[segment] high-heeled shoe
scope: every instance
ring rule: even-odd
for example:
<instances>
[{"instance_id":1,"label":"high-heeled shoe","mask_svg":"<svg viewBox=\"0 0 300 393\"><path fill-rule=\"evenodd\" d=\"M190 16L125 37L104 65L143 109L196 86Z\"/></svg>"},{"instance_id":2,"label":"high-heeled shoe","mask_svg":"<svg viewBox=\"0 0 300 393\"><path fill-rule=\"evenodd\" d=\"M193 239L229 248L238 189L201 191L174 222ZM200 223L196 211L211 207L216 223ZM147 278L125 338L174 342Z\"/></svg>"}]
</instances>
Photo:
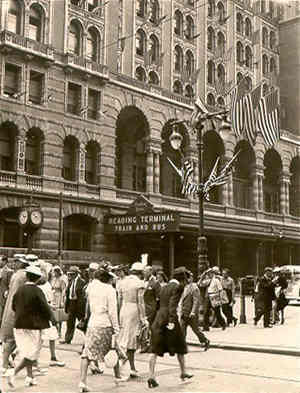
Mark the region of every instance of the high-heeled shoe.
<instances>
[{"instance_id":1,"label":"high-heeled shoe","mask_svg":"<svg viewBox=\"0 0 300 393\"><path fill-rule=\"evenodd\" d=\"M81 393L85 393L90 391L88 387L82 382L80 382L79 385L79 392Z\"/></svg>"},{"instance_id":2,"label":"high-heeled shoe","mask_svg":"<svg viewBox=\"0 0 300 393\"><path fill-rule=\"evenodd\" d=\"M210 341L207 339L204 344L204 351L207 351L209 349L210 345Z\"/></svg>"},{"instance_id":3,"label":"high-heeled shoe","mask_svg":"<svg viewBox=\"0 0 300 393\"><path fill-rule=\"evenodd\" d=\"M147 381L149 389L150 388L155 388L159 386L158 382L153 378L149 378Z\"/></svg>"},{"instance_id":4,"label":"high-heeled shoe","mask_svg":"<svg viewBox=\"0 0 300 393\"><path fill-rule=\"evenodd\" d=\"M35 386L37 385L37 383L35 379L27 376L25 379L25 385L26 387Z\"/></svg>"},{"instance_id":5,"label":"high-heeled shoe","mask_svg":"<svg viewBox=\"0 0 300 393\"><path fill-rule=\"evenodd\" d=\"M180 379L184 382L188 379L190 379L194 376L191 374L185 373L180 375Z\"/></svg>"}]
</instances>

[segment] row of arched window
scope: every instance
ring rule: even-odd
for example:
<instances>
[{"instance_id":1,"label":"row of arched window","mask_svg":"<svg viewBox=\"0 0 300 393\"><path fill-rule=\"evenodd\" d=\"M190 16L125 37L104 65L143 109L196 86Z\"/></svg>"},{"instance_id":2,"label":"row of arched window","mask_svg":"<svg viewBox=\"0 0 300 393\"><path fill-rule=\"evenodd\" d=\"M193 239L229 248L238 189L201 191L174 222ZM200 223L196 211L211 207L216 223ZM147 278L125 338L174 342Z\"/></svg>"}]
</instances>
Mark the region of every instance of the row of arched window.
<instances>
[{"instance_id":1,"label":"row of arched window","mask_svg":"<svg viewBox=\"0 0 300 393\"><path fill-rule=\"evenodd\" d=\"M24 170L28 175L43 176L44 154L44 136L41 130L37 128L32 128L27 131L25 141L25 165ZM15 161L11 158L16 156L16 146L17 131L13 124L9 123L3 123L0 127L0 170L12 172L16 172ZM62 178L68 181L78 181L78 172L80 157L80 145L78 140L72 136L67 136L64 141L63 146L63 150L61 166L62 170ZM98 143L94 141L89 141L84 148L85 171L84 176L85 181L89 184L98 184L98 174L100 151L100 147Z\"/></svg>"},{"instance_id":2,"label":"row of arched window","mask_svg":"<svg viewBox=\"0 0 300 393\"><path fill-rule=\"evenodd\" d=\"M193 19L191 15L188 15L184 17L183 13L179 10L176 10L175 13L174 17L175 21L174 30L175 35L184 38L189 39L193 39L193 38L195 34L195 24Z\"/></svg>"},{"instance_id":3,"label":"row of arched window","mask_svg":"<svg viewBox=\"0 0 300 393\"><path fill-rule=\"evenodd\" d=\"M275 50L277 46L277 39L275 31L271 30L269 31L267 27L264 26L262 29L262 44L265 48L269 48L270 49Z\"/></svg>"},{"instance_id":4,"label":"row of arched window","mask_svg":"<svg viewBox=\"0 0 300 393\"><path fill-rule=\"evenodd\" d=\"M248 16L244 18L242 14L239 11L236 15L236 32L241 35L245 35L246 37L247 38L251 40L253 31L252 30L252 23Z\"/></svg>"},{"instance_id":5,"label":"row of arched window","mask_svg":"<svg viewBox=\"0 0 300 393\"><path fill-rule=\"evenodd\" d=\"M101 37L100 33L97 28L93 26L89 27L85 36L83 26L79 21L75 19L71 21L69 28L68 47L69 52L75 55L85 57L93 61L98 62L100 61L101 43Z\"/></svg>"},{"instance_id":6,"label":"row of arched window","mask_svg":"<svg viewBox=\"0 0 300 393\"><path fill-rule=\"evenodd\" d=\"M25 14L24 3L18 0L10 0L8 3L7 16L7 20L6 29L14 34L23 35L28 31L28 38L41 43L45 42L45 20L46 18L45 11L42 6L36 3L31 5L29 15L29 20L25 19Z\"/></svg>"},{"instance_id":7,"label":"row of arched window","mask_svg":"<svg viewBox=\"0 0 300 393\"><path fill-rule=\"evenodd\" d=\"M212 26L209 26L207 30L207 48L208 50L214 52L218 47L218 53L224 54L225 52L225 45L226 41L224 33L219 31L217 34Z\"/></svg>"},{"instance_id":8,"label":"row of arched window","mask_svg":"<svg viewBox=\"0 0 300 393\"><path fill-rule=\"evenodd\" d=\"M222 1L220 1L216 4L215 0L210 0L207 2L208 10L207 8L207 13L208 17L212 18L216 16L221 23L224 20L225 16L225 7Z\"/></svg>"}]
</instances>

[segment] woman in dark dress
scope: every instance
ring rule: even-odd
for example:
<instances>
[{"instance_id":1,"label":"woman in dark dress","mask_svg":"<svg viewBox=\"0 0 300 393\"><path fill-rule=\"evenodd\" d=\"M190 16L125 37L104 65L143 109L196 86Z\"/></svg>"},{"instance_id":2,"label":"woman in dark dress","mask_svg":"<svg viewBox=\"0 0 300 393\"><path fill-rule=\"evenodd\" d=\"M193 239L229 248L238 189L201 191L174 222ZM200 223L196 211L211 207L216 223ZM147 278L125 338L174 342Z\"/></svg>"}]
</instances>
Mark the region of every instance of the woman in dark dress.
<instances>
[{"instance_id":1,"label":"woman in dark dress","mask_svg":"<svg viewBox=\"0 0 300 393\"><path fill-rule=\"evenodd\" d=\"M173 278L166 285L161 288L160 297L160 305L154 320L151 331L152 335L151 355L149 365L149 371L150 373L148 383L149 388L154 388L158 386L158 384L155 378L155 369L157 356L164 356L165 353L169 353L172 356L177 355L181 373L180 377L183 381L192 377L193 376L186 372L184 355L187 353L187 345L178 320L177 309L178 304L185 285L187 282L188 273L185 267L180 267L174 270Z\"/></svg>"}]
</instances>

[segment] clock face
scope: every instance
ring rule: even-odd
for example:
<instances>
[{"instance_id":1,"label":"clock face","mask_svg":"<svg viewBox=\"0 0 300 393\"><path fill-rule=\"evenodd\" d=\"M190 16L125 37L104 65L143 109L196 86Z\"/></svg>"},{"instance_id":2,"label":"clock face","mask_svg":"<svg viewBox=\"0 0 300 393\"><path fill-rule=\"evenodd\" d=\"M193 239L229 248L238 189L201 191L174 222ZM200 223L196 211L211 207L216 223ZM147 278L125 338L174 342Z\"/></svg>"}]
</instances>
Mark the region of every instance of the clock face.
<instances>
[{"instance_id":1,"label":"clock face","mask_svg":"<svg viewBox=\"0 0 300 393\"><path fill-rule=\"evenodd\" d=\"M26 210L22 210L19 214L19 222L21 225L25 225L27 223L28 219L28 212Z\"/></svg>"},{"instance_id":2,"label":"clock face","mask_svg":"<svg viewBox=\"0 0 300 393\"><path fill-rule=\"evenodd\" d=\"M30 217L31 221L33 225L40 225L42 222L42 215L41 211L37 210L35 210L31 212Z\"/></svg>"}]
</instances>

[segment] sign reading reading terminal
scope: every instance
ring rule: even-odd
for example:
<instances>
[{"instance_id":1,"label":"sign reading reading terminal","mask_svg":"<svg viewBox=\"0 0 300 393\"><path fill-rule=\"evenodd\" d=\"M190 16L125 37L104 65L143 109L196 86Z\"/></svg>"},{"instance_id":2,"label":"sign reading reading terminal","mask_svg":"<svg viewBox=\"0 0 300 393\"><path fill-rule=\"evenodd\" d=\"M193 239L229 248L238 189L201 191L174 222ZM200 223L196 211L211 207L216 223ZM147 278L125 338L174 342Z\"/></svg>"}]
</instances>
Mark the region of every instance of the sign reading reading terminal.
<instances>
[{"instance_id":1,"label":"sign reading reading terminal","mask_svg":"<svg viewBox=\"0 0 300 393\"><path fill-rule=\"evenodd\" d=\"M151 213L143 213L123 215L110 215L106 217L106 221L104 227L104 233L117 233L121 234L130 233L137 233L170 232L178 231L180 223L180 217L179 213L171 211L163 211L165 212Z\"/></svg>"}]
</instances>

